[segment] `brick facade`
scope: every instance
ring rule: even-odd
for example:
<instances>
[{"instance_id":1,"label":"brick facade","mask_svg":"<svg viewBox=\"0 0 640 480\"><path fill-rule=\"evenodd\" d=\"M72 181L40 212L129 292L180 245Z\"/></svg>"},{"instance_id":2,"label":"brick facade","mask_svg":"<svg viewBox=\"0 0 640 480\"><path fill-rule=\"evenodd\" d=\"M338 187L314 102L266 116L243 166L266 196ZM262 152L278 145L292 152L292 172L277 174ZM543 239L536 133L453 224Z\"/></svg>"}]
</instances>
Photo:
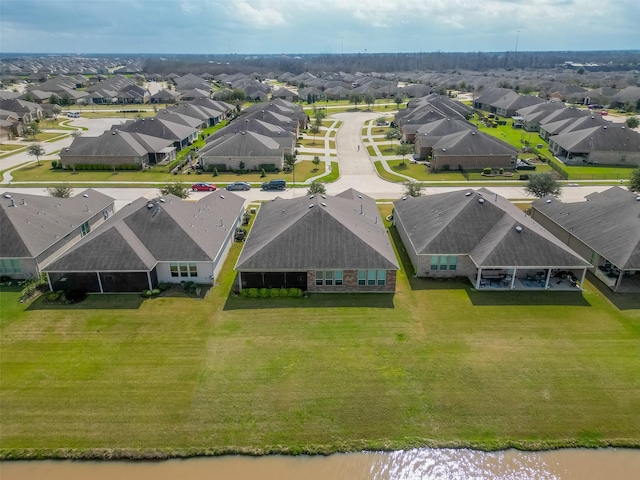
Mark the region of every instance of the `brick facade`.
<instances>
[{"instance_id":1,"label":"brick facade","mask_svg":"<svg viewBox=\"0 0 640 480\"><path fill-rule=\"evenodd\" d=\"M309 292L328 293L366 293L375 292L380 293L387 292L395 292L396 284L396 276L397 272L394 270L386 270L385 286L358 285L358 270L343 270L343 285L339 286L334 285L330 286L322 285L316 285L315 270L307 272L307 289Z\"/></svg>"}]
</instances>

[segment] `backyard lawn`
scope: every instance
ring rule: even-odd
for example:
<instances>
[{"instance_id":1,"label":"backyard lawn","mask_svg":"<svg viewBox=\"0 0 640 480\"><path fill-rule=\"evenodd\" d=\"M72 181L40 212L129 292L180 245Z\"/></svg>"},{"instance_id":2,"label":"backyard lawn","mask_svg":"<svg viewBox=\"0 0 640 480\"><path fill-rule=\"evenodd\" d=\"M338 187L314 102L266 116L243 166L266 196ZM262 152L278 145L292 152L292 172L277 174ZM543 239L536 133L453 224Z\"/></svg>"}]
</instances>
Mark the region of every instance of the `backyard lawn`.
<instances>
[{"instance_id":1,"label":"backyard lawn","mask_svg":"<svg viewBox=\"0 0 640 480\"><path fill-rule=\"evenodd\" d=\"M234 264L242 245L235 243L217 284L203 300L180 297L144 299L136 295L93 296L76 306L47 305L43 296L28 305L18 303L19 292L0 286L1 305L0 454L3 458L53 456L127 457L225 453L322 452L369 449L398 449L421 445L490 448L544 448L564 446L640 446L640 297L627 297L628 309L618 310L588 281L585 292L477 292L467 282L418 280L400 270L395 294L315 294L307 298L245 299L230 295ZM383 205L382 218L391 212L391 205Z\"/></svg>"},{"instance_id":2,"label":"backyard lawn","mask_svg":"<svg viewBox=\"0 0 640 480\"><path fill-rule=\"evenodd\" d=\"M42 162L42 166L32 163L12 172L13 184L35 181L42 182L48 182L52 184L68 182L79 183L86 185L99 182L142 182L152 184L178 181L186 183L207 182L224 184L239 181L244 181L252 183L261 183L271 178L284 178L290 183L294 177L291 172L268 173L266 178L262 178L260 172L254 172L242 174L234 172L220 172L215 178L211 172L205 172L200 175L194 174L183 174L175 175L168 173L164 167L155 167L145 171L119 171L115 173L111 171L79 171L75 173L69 170L52 170L50 162ZM311 161L297 161L295 169L296 182L302 182L318 173L311 172L315 167Z\"/></svg>"}]
</instances>

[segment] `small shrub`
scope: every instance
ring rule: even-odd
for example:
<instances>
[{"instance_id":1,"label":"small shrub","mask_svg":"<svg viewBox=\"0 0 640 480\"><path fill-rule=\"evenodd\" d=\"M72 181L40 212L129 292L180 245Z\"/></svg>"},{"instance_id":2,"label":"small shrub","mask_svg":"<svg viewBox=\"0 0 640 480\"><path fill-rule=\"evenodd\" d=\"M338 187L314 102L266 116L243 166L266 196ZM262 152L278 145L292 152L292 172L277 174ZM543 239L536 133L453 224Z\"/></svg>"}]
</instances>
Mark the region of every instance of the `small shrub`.
<instances>
[{"instance_id":1,"label":"small shrub","mask_svg":"<svg viewBox=\"0 0 640 480\"><path fill-rule=\"evenodd\" d=\"M269 289L265 288L260 288L258 294L260 298L268 298L269 296Z\"/></svg>"},{"instance_id":2,"label":"small shrub","mask_svg":"<svg viewBox=\"0 0 640 480\"><path fill-rule=\"evenodd\" d=\"M253 298L258 298L259 294L258 289L256 288L250 288L248 289L247 290L248 294L247 292L248 297Z\"/></svg>"},{"instance_id":3,"label":"small shrub","mask_svg":"<svg viewBox=\"0 0 640 480\"><path fill-rule=\"evenodd\" d=\"M264 169L265 168L261 169L261 173L260 176L261 178L265 178L266 177L266 173Z\"/></svg>"},{"instance_id":4,"label":"small shrub","mask_svg":"<svg viewBox=\"0 0 640 480\"><path fill-rule=\"evenodd\" d=\"M152 293L153 295L157 295L161 293L161 290L158 288L154 289L153 288Z\"/></svg>"},{"instance_id":5,"label":"small shrub","mask_svg":"<svg viewBox=\"0 0 640 480\"><path fill-rule=\"evenodd\" d=\"M141 295L143 298L147 298L151 297L152 293L151 290L146 290L142 291Z\"/></svg>"},{"instance_id":6,"label":"small shrub","mask_svg":"<svg viewBox=\"0 0 640 480\"><path fill-rule=\"evenodd\" d=\"M49 301L54 302L52 301L57 301L60 297L60 295L58 293L52 292L48 294L47 299Z\"/></svg>"},{"instance_id":7,"label":"small shrub","mask_svg":"<svg viewBox=\"0 0 640 480\"><path fill-rule=\"evenodd\" d=\"M504 168L499 168L499 174L502 175L504 174Z\"/></svg>"},{"instance_id":8,"label":"small shrub","mask_svg":"<svg viewBox=\"0 0 640 480\"><path fill-rule=\"evenodd\" d=\"M55 160L54 159L51 163L51 168L55 170L58 166L58 162Z\"/></svg>"},{"instance_id":9,"label":"small shrub","mask_svg":"<svg viewBox=\"0 0 640 480\"><path fill-rule=\"evenodd\" d=\"M269 289L269 297L274 298L279 297L280 295L280 289L276 288L273 288Z\"/></svg>"},{"instance_id":10,"label":"small shrub","mask_svg":"<svg viewBox=\"0 0 640 480\"><path fill-rule=\"evenodd\" d=\"M492 169L489 167L487 167L483 169L482 173L486 175L488 175L492 173Z\"/></svg>"},{"instance_id":11,"label":"small shrub","mask_svg":"<svg viewBox=\"0 0 640 480\"><path fill-rule=\"evenodd\" d=\"M287 297L289 293L287 288L280 288L279 291L278 295L281 297Z\"/></svg>"},{"instance_id":12,"label":"small shrub","mask_svg":"<svg viewBox=\"0 0 640 480\"><path fill-rule=\"evenodd\" d=\"M165 291L169 288L169 284L167 283L161 282L163 283L159 283L157 287L160 291Z\"/></svg>"},{"instance_id":13,"label":"small shrub","mask_svg":"<svg viewBox=\"0 0 640 480\"><path fill-rule=\"evenodd\" d=\"M298 288L290 288L289 291L289 296L292 297L301 297L302 295L302 290Z\"/></svg>"}]
</instances>

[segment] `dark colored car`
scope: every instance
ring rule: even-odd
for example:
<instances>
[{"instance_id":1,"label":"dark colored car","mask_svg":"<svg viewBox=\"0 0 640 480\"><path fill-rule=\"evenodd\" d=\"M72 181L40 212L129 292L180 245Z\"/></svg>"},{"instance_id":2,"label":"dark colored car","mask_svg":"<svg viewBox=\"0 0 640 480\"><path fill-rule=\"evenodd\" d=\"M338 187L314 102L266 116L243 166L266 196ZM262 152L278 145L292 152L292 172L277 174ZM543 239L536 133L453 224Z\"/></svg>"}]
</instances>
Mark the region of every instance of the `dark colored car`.
<instances>
[{"instance_id":1,"label":"dark colored car","mask_svg":"<svg viewBox=\"0 0 640 480\"><path fill-rule=\"evenodd\" d=\"M271 180L268 182L266 182L262 184L262 190L284 190L286 187L286 181L284 180Z\"/></svg>"},{"instance_id":2,"label":"dark colored car","mask_svg":"<svg viewBox=\"0 0 640 480\"><path fill-rule=\"evenodd\" d=\"M195 183L197 184L193 184L191 188L193 192L200 191L214 191L218 188L215 185L207 183Z\"/></svg>"},{"instance_id":3,"label":"dark colored car","mask_svg":"<svg viewBox=\"0 0 640 480\"><path fill-rule=\"evenodd\" d=\"M226 186L226 190L232 191L236 190L247 191L245 190L250 190L251 186L249 183L245 182L235 182Z\"/></svg>"}]
</instances>

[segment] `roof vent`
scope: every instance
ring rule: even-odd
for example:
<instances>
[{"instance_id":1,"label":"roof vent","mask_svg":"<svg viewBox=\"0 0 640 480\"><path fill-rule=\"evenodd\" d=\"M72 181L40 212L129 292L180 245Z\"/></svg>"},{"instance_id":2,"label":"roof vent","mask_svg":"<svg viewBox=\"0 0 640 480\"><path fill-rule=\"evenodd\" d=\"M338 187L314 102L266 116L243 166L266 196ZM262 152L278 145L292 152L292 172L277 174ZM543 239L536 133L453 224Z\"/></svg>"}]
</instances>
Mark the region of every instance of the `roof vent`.
<instances>
[{"instance_id":1,"label":"roof vent","mask_svg":"<svg viewBox=\"0 0 640 480\"><path fill-rule=\"evenodd\" d=\"M88 194L84 193L83 196L84 198L88 198L90 196Z\"/></svg>"},{"instance_id":2,"label":"roof vent","mask_svg":"<svg viewBox=\"0 0 640 480\"><path fill-rule=\"evenodd\" d=\"M471 132L472 136L473 135L477 134L475 132Z\"/></svg>"},{"instance_id":3,"label":"roof vent","mask_svg":"<svg viewBox=\"0 0 640 480\"><path fill-rule=\"evenodd\" d=\"M640 196L637 196L636 199L636 201L640 201Z\"/></svg>"},{"instance_id":4,"label":"roof vent","mask_svg":"<svg viewBox=\"0 0 640 480\"><path fill-rule=\"evenodd\" d=\"M465 193L465 196L468 197L472 195L472 192L469 192Z\"/></svg>"},{"instance_id":5,"label":"roof vent","mask_svg":"<svg viewBox=\"0 0 640 480\"><path fill-rule=\"evenodd\" d=\"M315 205L311 204L310 203L309 208L313 208L314 206Z\"/></svg>"},{"instance_id":6,"label":"roof vent","mask_svg":"<svg viewBox=\"0 0 640 480\"><path fill-rule=\"evenodd\" d=\"M154 204L153 206L153 203L148 203L146 206L149 210L153 208Z\"/></svg>"},{"instance_id":7,"label":"roof vent","mask_svg":"<svg viewBox=\"0 0 640 480\"><path fill-rule=\"evenodd\" d=\"M324 199L326 199L326 195L322 195L321 193L321 197Z\"/></svg>"},{"instance_id":8,"label":"roof vent","mask_svg":"<svg viewBox=\"0 0 640 480\"><path fill-rule=\"evenodd\" d=\"M478 201L481 205L482 204L486 201L482 198L479 198Z\"/></svg>"},{"instance_id":9,"label":"roof vent","mask_svg":"<svg viewBox=\"0 0 640 480\"><path fill-rule=\"evenodd\" d=\"M522 226L518 225L515 228L516 232L521 233L523 229Z\"/></svg>"},{"instance_id":10,"label":"roof vent","mask_svg":"<svg viewBox=\"0 0 640 480\"><path fill-rule=\"evenodd\" d=\"M552 203L552 200L551 199L547 199L546 202L548 204Z\"/></svg>"},{"instance_id":11,"label":"roof vent","mask_svg":"<svg viewBox=\"0 0 640 480\"><path fill-rule=\"evenodd\" d=\"M225 199L224 195L220 195L221 200L222 199Z\"/></svg>"},{"instance_id":12,"label":"roof vent","mask_svg":"<svg viewBox=\"0 0 640 480\"><path fill-rule=\"evenodd\" d=\"M309 199L313 199L314 197L314 195L310 195Z\"/></svg>"},{"instance_id":13,"label":"roof vent","mask_svg":"<svg viewBox=\"0 0 640 480\"><path fill-rule=\"evenodd\" d=\"M165 199L164 198L160 198L159 200L161 203L165 203Z\"/></svg>"},{"instance_id":14,"label":"roof vent","mask_svg":"<svg viewBox=\"0 0 640 480\"><path fill-rule=\"evenodd\" d=\"M604 129L607 129L607 126L603 126Z\"/></svg>"},{"instance_id":15,"label":"roof vent","mask_svg":"<svg viewBox=\"0 0 640 480\"><path fill-rule=\"evenodd\" d=\"M324 207L328 206L327 205L325 202L321 202L321 205Z\"/></svg>"},{"instance_id":16,"label":"roof vent","mask_svg":"<svg viewBox=\"0 0 640 480\"><path fill-rule=\"evenodd\" d=\"M5 194L4 196L6 199L10 199L13 197L9 194Z\"/></svg>"},{"instance_id":17,"label":"roof vent","mask_svg":"<svg viewBox=\"0 0 640 480\"><path fill-rule=\"evenodd\" d=\"M116 135L117 131L112 131L112 135Z\"/></svg>"}]
</instances>

